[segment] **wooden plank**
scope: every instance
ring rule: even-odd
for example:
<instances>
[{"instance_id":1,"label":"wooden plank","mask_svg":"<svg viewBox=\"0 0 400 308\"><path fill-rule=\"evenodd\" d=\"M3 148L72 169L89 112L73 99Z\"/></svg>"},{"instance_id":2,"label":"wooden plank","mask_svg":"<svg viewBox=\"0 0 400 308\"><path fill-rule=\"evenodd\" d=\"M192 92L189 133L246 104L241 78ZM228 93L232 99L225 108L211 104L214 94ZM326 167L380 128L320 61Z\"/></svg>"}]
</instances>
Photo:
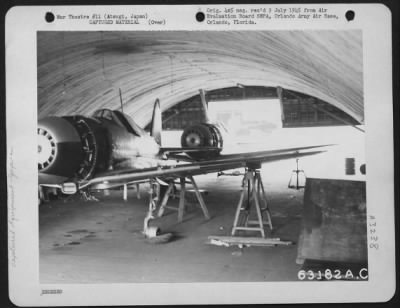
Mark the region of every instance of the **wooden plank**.
<instances>
[{"instance_id":1,"label":"wooden plank","mask_svg":"<svg viewBox=\"0 0 400 308\"><path fill-rule=\"evenodd\" d=\"M211 244L212 241L215 241L223 243L230 245L236 245L257 246L261 246L282 245L286 245L284 246L292 245L292 241L282 241L278 238L269 238L251 237L247 237L227 236L208 236L209 243Z\"/></svg>"},{"instance_id":2,"label":"wooden plank","mask_svg":"<svg viewBox=\"0 0 400 308\"><path fill-rule=\"evenodd\" d=\"M235 230L250 231L260 231L264 229L260 227L250 227L240 226L242 227L238 226L240 227L235 227ZM258 222L257 223L258 225Z\"/></svg>"}]
</instances>

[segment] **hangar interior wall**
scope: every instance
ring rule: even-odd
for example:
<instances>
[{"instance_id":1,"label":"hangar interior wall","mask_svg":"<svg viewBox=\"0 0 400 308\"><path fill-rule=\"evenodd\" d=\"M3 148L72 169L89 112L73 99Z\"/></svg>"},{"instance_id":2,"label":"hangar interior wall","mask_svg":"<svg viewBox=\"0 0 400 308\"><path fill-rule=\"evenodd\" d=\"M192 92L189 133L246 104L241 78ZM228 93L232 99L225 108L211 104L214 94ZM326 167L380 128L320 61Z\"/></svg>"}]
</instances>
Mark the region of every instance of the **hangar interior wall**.
<instances>
[{"instance_id":1,"label":"hangar interior wall","mask_svg":"<svg viewBox=\"0 0 400 308\"><path fill-rule=\"evenodd\" d=\"M283 91L282 105L283 107L283 118L282 123L283 127L303 127L326 126L355 125L361 124L346 113L332 105L311 96L299 93L295 93L296 97L291 94L293 92ZM200 96L197 95L183 101L163 112L163 129L168 130L180 130L188 126L205 121L204 110L202 105ZM234 100L242 101L246 105L246 100L255 99L264 99L266 104L270 98L278 98L276 88L266 87L233 87L231 88L219 89L211 91L206 94L207 101L219 101Z\"/></svg>"}]
</instances>

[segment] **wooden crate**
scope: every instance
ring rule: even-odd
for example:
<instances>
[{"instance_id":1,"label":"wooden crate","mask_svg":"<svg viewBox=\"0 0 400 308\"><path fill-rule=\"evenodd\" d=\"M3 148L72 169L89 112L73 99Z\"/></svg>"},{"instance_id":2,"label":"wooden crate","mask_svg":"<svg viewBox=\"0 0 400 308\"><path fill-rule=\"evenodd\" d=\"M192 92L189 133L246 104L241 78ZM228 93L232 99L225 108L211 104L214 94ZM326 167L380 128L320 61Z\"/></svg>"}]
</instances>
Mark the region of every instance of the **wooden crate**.
<instances>
[{"instance_id":1,"label":"wooden crate","mask_svg":"<svg viewBox=\"0 0 400 308\"><path fill-rule=\"evenodd\" d=\"M367 262L367 236L366 213L366 186L364 181L343 180L308 178L306 184L304 196L303 221L298 244L298 248L297 263L302 263L305 259L309 259L342 262Z\"/></svg>"}]
</instances>

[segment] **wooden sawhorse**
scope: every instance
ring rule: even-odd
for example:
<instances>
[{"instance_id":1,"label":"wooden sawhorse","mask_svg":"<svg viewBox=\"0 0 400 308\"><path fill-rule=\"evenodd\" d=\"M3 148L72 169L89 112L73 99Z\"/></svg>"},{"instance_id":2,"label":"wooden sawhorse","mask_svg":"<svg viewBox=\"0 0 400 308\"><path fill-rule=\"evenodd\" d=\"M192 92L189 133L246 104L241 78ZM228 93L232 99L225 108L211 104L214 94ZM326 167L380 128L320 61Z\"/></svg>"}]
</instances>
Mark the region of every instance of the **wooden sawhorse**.
<instances>
[{"instance_id":1,"label":"wooden sawhorse","mask_svg":"<svg viewBox=\"0 0 400 308\"><path fill-rule=\"evenodd\" d=\"M239 202L236 211L231 235L234 236L236 232L240 230L249 231L257 231L261 233L262 238L265 238L264 225L268 225L271 231L273 229L271 217L267 201L265 194L265 190L262 181L259 168L247 168L242 182L242 187ZM250 212L252 205L255 207L257 218L257 220L249 220ZM244 204L246 193L247 195L247 204ZM248 226L256 224L258 226ZM241 220L241 225L238 221Z\"/></svg>"},{"instance_id":2,"label":"wooden sawhorse","mask_svg":"<svg viewBox=\"0 0 400 308\"><path fill-rule=\"evenodd\" d=\"M209 213L206 206L202 196L194 179L192 175L188 177L180 177L179 180L180 189L179 196L179 204L178 208L167 206L168 201L170 196L174 196L174 185L176 184L173 180L169 181L167 190L164 195L160 205L158 213L158 217L162 216L166 208L178 211L178 222L183 222L183 217L185 210L185 200L186 184L192 184L197 199L199 203L204 215L206 219L210 219ZM188 179L188 182L185 180Z\"/></svg>"}]
</instances>

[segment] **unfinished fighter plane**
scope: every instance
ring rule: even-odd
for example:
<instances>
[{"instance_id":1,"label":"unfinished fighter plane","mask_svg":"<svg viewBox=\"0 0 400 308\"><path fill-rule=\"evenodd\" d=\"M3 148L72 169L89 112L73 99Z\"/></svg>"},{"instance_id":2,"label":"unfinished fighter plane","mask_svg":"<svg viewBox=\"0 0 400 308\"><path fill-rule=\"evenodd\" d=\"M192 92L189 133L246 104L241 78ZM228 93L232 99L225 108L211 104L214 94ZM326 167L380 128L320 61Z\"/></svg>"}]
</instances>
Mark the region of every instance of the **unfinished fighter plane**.
<instances>
[{"instance_id":1,"label":"unfinished fighter plane","mask_svg":"<svg viewBox=\"0 0 400 308\"><path fill-rule=\"evenodd\" d=\"M60 189L64 194L74 194L80 191L107 189L132 183L161 181L190 178L196 175L223 171L242 167L250 170L259 169L263 163L317 154L323 151L311 150L326 145L322 145L246 153L228 154L222 154L224 143L224 131L218 124L202 123L187 127L183 132L181 139L181 148L162 148L161 143L161 136L162 124L160 104L158 98L154 105L150 134L140 127L126 114L117 110L102 109L98 110L90 117L78 115L57 117L53 116L41 119L38 123L38 159L39 187L52 187ZM147 218L152 218L153 205Z\"/></svg>"}]
</instances>

